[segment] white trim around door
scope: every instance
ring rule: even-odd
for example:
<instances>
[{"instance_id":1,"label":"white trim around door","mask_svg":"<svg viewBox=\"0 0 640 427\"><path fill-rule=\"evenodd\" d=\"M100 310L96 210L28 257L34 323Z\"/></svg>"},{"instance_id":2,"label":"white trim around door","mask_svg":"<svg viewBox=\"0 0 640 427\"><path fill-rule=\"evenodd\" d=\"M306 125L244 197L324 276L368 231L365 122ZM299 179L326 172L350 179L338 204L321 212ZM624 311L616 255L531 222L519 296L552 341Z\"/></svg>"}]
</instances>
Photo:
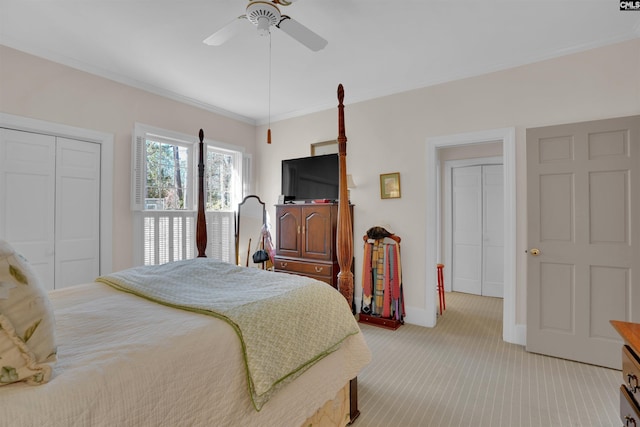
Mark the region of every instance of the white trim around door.
<instances>
[{"instance_id":1,"label":"white trim around door","mask_svg":"<svg viewBox=\"0 0 640 427\"><path fill-rule=\"evenodd\" d=\"M96 143L100 144L101 148L100 180L101 184L100 199L100 274L107 274L112 272L113 244L112 240L113 214L113 178L114 156L114 138L112 134L35 119L3 113L0 113L0 127L17 130L44 134Z\"/></svg>"},{"instance_id":2,"label":"white trim around door","mask_svg":"<svg viewBox=\"0 0 640 427\"><path fill-rule=\"evenodd\" d=\"M503 128L490 130L428 138L426 142L426 168L427 172L426 195L427 202L426 229L426 266L434 266L426 269L425 313L428 326L435 326L437 321L436 314L436 264L442 260L441 247L441 236L440 199L440 172L438 148L476 144L502 140L502 155L504 168L504 270L503 329L503 341L524 345L526 339L522 329L517 327L515 314L516 298L516 271L515 267L516 235L516 173L515 128Z\"/></svg>"}]
</instances>

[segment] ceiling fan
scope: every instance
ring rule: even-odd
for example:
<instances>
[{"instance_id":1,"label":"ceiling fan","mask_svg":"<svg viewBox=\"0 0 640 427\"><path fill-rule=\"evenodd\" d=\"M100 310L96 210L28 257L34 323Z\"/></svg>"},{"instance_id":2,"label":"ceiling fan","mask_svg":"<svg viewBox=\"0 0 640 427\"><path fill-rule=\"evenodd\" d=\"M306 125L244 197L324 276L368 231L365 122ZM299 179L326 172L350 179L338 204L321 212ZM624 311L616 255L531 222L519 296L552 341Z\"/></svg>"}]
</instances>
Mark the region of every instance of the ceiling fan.
<instances>
[{"instance_id":1,"label":"ceiling fan","mask_svg":"<svg viewBox=\"0 0 640 427\"><path fill-rule=\"evenodd\" d=\"M281 14L278 5L285 6L289 6L294 0L251 0L246 8L246 13L236 18L207 38L203 42L208 45L219 46L234 36L249 22L256 26L259 35L265 36L269 34L272 26L281 30L293 38L313 51L318 51L324 48L328 42L317 34L287 15Z\"/></svg>"}]
</instances>

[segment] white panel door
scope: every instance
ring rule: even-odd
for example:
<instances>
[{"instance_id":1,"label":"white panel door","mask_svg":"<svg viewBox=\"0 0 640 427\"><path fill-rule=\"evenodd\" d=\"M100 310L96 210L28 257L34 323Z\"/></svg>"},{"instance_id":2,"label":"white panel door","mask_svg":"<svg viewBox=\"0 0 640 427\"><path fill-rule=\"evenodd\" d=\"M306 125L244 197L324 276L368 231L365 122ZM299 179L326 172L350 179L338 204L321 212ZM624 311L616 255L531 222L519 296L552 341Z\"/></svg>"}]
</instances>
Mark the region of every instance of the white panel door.
<instances>
[{"instance_id":1,"label":"white panel door","mask_svg":"<svg viewBox=\"0 0 640 427\"><path fill-rule=\"evenodd\" d=\"M482 169L483 207L483 230L482 295L502 298L504 294L503 276L504 272L504 213L504 196L503 165L484 165Z\"/></svg>"},{"instance_id":2,"label":"white panel door","mask_svg":"<svg viewBox=\"0 0 640 427\"><path fill-rule=\"evenodd\" d=\"M527 350L573 360L620 369L620 338L610 324L610 320L640 322L640 280L637 270L640 266L640 116L546 127L527 130L528 241L529 247L527 289Z\"/></svg>"},{"instance_id":3,"label":"white panel door","mask_svg":"<svg viewBox=\"0 0 640 427\"><path fill-rule=\"evenodd\" d=\"M12 244L16 250L25 256L41 279L45 287L50 290L54 288L54 271L55 227L54 222L55 200L55 137L7 129L0 129L0 237Z\"/></svg>"},{"instance_id":4,"label":"white panel door","mask_svg":"<svg viewBox=\"0 0 640 427\"><path fill-rule=\"evenodd\" d=\"M61 138L57 138L56 159L56 235L55 279L56 288L64 287L93 281L99 274L100 268L99 262L100 178L100 144Z\"/></svg>"},{"instance_id":5,"label":"white panel door","mask_svg":"<svg viewBox=\"0 0 640 427\"><path fill-rule=\"evenodd\" d=\"M504 260L503 225L503 172L502 165L478 165L452 168L452 291L486 296L503 297L503 264Z\"/></svg>"},{"instance_id":6,"label":"white panel door","mask_svg":"<svg viewBox=\"0 0 640 427\"><path fill-rule=\"evenodd\" d=\"M28 132L5 129L0 129L0 237L8 241L27 258L40 277L46 289L50 290L64 286L92 281L99 275L100 237L100 144L91 143Z\"/></svg>"},{"instance_id":7,"label":"white panel door","mask_svg":"<svg viewBox=\"0 0 640 427\"><path fill-rule=\"evenodd\" d=\"M482 166L452 168L452 281L452 291L481 295L482 289L482 249L483 245L482 200Z\"/></svg>"}]
</instances>

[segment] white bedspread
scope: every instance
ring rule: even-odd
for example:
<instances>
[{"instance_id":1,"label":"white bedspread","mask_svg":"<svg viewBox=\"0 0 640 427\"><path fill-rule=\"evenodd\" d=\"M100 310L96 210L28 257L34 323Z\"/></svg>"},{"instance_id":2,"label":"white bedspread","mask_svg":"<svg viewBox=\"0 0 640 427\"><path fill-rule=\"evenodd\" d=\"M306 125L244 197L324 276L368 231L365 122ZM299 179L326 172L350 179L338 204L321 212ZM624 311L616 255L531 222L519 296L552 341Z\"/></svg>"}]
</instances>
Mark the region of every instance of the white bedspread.
<instances>
[{"instance_id":1,"label":"white bedspread","mask_svg":"<svg viewBox=\"0 0 640 427\"><path fill-rule=\"evenodd\" d=\"M158 265L133 267L96 279L117 289L134 294L165 305L209 315L225 320L236 332L242 344L248 379L248 389L256 410L260 410L276 391L328 354L336 350L347 336L357 334L360 330L343 296L333 288L315 279L283 273L266 272L260 269L241 267L209 258L196 258Z\"/></svg>"},{"instance_id":2,"label":"white bedspread","mask_svg":"<svg viewBox=\"0 0 640 427\"><path fill-rule=\"evenodd\" d=\"M55 308L58 349L58 360L51 382L40 386L18 384L2 387L0 391L0 426L38 427L43 426L77 427L94 426L298 426L326 401L330 399L369 362L371 356L361 333L348 338L339 350L327 356L293 382L282 389L257 413L253 407L248 394L240 343L233 329L222 320L157 304L99 283L92 283L50 292L50 297Z\"/></svg>"}]
</instances>

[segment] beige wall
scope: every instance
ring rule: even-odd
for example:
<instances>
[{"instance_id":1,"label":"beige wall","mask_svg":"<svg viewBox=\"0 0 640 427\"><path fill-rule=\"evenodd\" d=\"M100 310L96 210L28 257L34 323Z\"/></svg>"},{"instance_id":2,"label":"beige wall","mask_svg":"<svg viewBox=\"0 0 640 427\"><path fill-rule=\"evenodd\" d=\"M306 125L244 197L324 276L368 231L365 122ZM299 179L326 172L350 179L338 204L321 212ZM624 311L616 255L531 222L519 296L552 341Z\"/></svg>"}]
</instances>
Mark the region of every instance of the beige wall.
<instances>
[{"instance_id":1,"label":"beige wall","mask_svg":"<svg viewBox=\"0 0 640 427\"><path fill-rule=\"evenodd\" d=\"M114 134L113 223L113 269L118 270L132 266L132 218L130 206L131 136L135 121L141 123L195 136L202 127L206 138L246 147L248 152L253 153L255 134L255 126L234 120L121 84L10 49L0 45L0 112L19 116Z\"/></svg>"},{"instance_id":2,"label":"beige wall","mask_svg":"<svg viewBox=\"0 0 640 427\"><path fill-rule=\"evenodd\" d=\"M345 80L345 116L348 141L347 167L358 187L351 190L351 199L355 205L354 220L356 281L361 278L362 246L358 243L366 230L373 225L389 224L392 231L402 237L403 282L409 322L413 313L420 313L425 307L425 277L435 266L425 266L425 241L435 237L426 235L426 139L432 137L510 127L516 128L517 208L516 322L523 325L526 320L526 243L525 128L640 114L640 38L607 47L476 77L353 104L349 100L349 82ZM284 158L308 155L310 143L332 139L337 136L336 109L271 124L274 144L267 146L263 141L264 127L259 128L256 148L260 159L259 182L261 196L273 213L272 206L276 201L280 186L279 161ZM401 174L402 198L381 200L379 193L379 174L397 171Z\"/></svg>"},{"instance_id":3,"label":"beige wall","mask_svg":"<svg viewBox=\"0 0 640 427\"><path fill-rule=\"evenodd\" d=\"M409 323L425 308L425 277L434 267L425 265L425 242L434 236L426 236L426 139L431 137L515 126L517 153L517 323L524 324L526 318L525 283L526 276L525 129L531 127L640 114L640 38L632 41L490 74L353 104L349 100L349 81L345 81L346 127L348 142L348 168L358 186L350 192L355 207L354 220L356 281L361 279L362 248L359 239L372 225L385 225L401 237L405 294ZM253 153L258 181L256 192L267 205L272 219L280 188L280 163L282 159L309 155L311 143L335 139L337 135L336 109L272 123L273 145L265 144L266 128L252 126L0 46L0 112L111 133L115 136L113 268L119 269L131 266L131 214L129 207L131 130L135 121L189 134L203 127L207 138L244 146ZM380 200L379 174L400 171L403 198ZM336 87L326 89L335 92Z\"/></svg>"}]
</instances>

